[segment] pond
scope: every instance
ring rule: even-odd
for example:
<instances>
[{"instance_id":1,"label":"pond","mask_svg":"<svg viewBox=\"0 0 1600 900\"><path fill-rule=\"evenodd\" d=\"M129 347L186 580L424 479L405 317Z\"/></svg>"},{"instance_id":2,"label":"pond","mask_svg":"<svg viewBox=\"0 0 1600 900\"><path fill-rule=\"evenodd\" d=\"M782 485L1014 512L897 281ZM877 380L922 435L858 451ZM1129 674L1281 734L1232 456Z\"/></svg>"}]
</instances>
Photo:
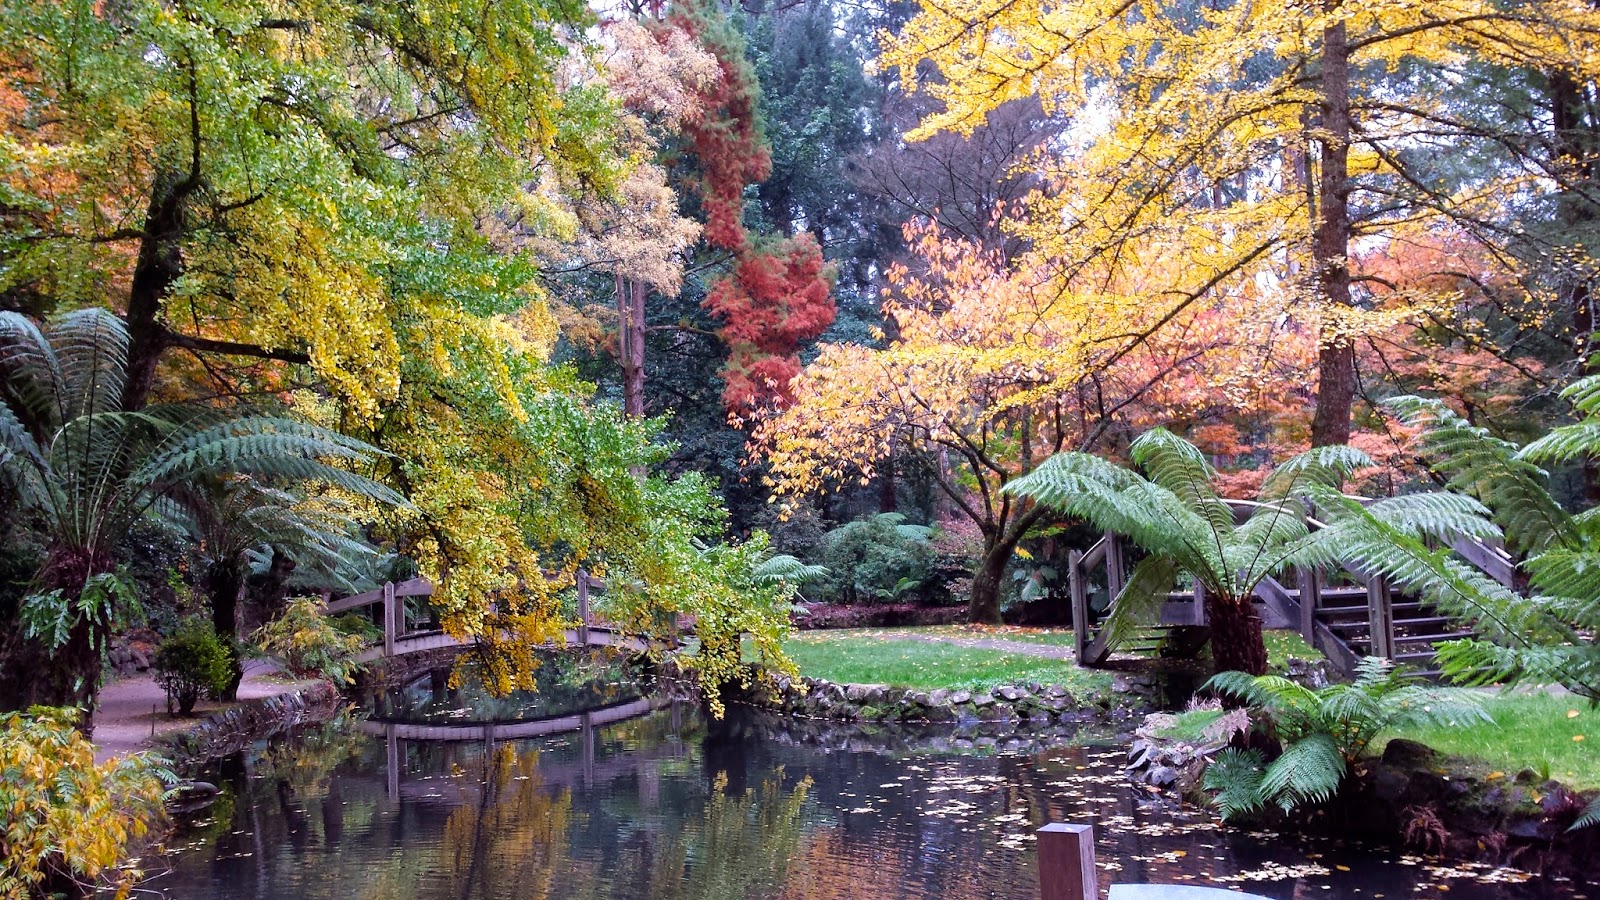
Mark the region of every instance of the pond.
<instances>
[{"instance_id":1,"label":"pond","mask_svg":"<svg viewBox=\"0 0 1600 900\"><path fill-rule=\"evenodd\" d=\"M970 730L878 729L789 720L738 709L718 723L685 706L670 706L604 725L605 715L569 717L567 733L513 740L501 712L531 710L558 717L573 711L525 697L498 704L426 677L375 710L387 723L354 715L305 729L214 764L202 775L223 787L222 799L180 830L144 887L172 898L478 898L682 898L964 899L1037 897L1033 831L1050 820L1095 823L1103 885L1113 881L1215 884L1271 896L1394 900L1449 891L1452 898L1598 898L1600 885L1529 878L1521 873L1273 835L1221 830L1209 813L1175 806L1122 778L1120 748L1094 730L1000 735ZM633 693L600 691L612 710L640 709Z\"/></svg>"}]
</instances>

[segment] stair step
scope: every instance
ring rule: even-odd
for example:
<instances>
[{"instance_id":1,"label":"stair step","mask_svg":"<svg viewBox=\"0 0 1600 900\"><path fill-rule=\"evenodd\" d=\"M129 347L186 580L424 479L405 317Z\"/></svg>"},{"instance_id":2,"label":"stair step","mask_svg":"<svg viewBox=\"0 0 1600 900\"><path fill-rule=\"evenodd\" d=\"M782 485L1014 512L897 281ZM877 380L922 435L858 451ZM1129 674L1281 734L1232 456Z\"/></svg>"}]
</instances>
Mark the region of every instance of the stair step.
<instances>
[{"instance_id":1,"label":"stair step","mask_svg":"<svg viewBox=\"0 0 1600 900\"><path fill-rule=\"evenodd\" d=\"M1358 606L1327 606L1319 607L1316 611L1317 617L1343 615L1366 615L1369 611L1369 607L1363 604ZM1392 603L1390 609L1396 612L1422 611L1423 604L1415 601Z\"/></svg>"},{"instance_id":2,"label":"stair step","mask_svg":"<svg viewBox=\"0 0 1600 900\"><path fill-rule=\"evenodd\" d=\"M1395 620L1394 624L1396 628L1411 626L1441 624L1447 623L1453 621L1450 617L1444 616L1425 617L1400 619Z\"/></svg>"},{"instance_id":3,"label":"stair step","mask_svg":"<svg viewBox=\"0 0 1600 900\"><path fill-rule=\"evenodd\" d=\"M1357 621L1335 622L1325 623L1327 627L1336 632L1369 628L1369 624L1365 619Z\"/></svg>"},{"instance_id":4,"label":"stair step","mask_svg":"<svg viewBox=\"0 0 1600 900\"><path fill-rule=\"evenodd\" d=\"M1403 663L1407 663L1414 660L1432 660L1437 656L1432 650L1423 652L1399 653L1395 654L1393 658L1396 662Z\"/></svg>"},{"instance_id":5,"label":"stair step","mask_svg":"<svg viewBox=\"0 0 1600 900\"><path fill-rule=\"evenodd\" d=\"M1418 635L1396 635L1394 639L1395 644L1426 642L1435 643L1477 637L1479 633L1470 631Z\"/></svg>"}]
</instances>

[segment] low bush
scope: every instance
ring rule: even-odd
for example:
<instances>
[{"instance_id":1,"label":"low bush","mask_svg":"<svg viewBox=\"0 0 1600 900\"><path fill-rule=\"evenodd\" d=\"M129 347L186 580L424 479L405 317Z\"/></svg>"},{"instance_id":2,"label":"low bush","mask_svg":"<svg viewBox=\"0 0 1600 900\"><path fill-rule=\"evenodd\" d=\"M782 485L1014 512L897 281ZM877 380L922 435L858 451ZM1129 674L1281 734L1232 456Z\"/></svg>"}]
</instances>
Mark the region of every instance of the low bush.
<instances>
[{"instance_id":1,"label":"low bush","mask_svg":"<svg viewBox=\"0 0 1600 900\"><path fill-rule=\"evenodd\" d=\"M304 677L324 677L341 684L350 684L361 667L356 658L366 641L361 633L350 634L342 631L322 611L322 604L314 598L300 598L288 603L283 613L256 631L252 637L264 651L280 658L293 674Z\"/></svg>"},{"instance_id":2,"label":"low bush","mask_svg":"<svg viewBox=\"0 0 1600 900\"><path fill-rule=\"evenodd\" d=\"M123 896L140 873L119 866L135 844L162 820L164 786L173 779L159 758L146 754L135 754L96 765L93 745L75 728L78 711L35 707L26 714L12 713L0 718L0 810L4 811L0 840L0 900L14 900L42 896L87 894L105 887Z\"/></svg>"},{"instance_id":3,"label":"low bush","mask_svg":"<svg viewBox=\"0 0 1600 900\"><path fill-rule=\"evenodd\" d=\"M827 533L821 563L829 570L820 593L823 601L852 605L872 603L892 603L921 599L933 580L936 554L932 541L933 529L927 526L908 524L903 515L886 513L849 522Z\"/></svg>"},{"instance_id":4,"label":"low bush","mask_svg":"<svg viewBox=\"0 0 1600 900\"><path fill-rule=\"evenodd\" d=\"M966 620L966 609L956 607L926 607L911 603L893 603L868 606L855 606L835 604L806 604L802 610L794 614L793 621L796 628L810 630L872 627L891 627L957 624Z\"/></svg>"},{"instance_id":5,"label":"low bush","mask_svg":"<svg viewBox=\"0 0 1600 900\"><path fill-rule=\"evenodd\" d=\"M166 690L168 712L186 716L192 715L196 703L202 695L218 697L232 685L234 673L234 655L215 633L211 625L201 619L189 619L181 622L176 632L162 641L153 660L156 681Z\"/></svg>"}]
</instances>

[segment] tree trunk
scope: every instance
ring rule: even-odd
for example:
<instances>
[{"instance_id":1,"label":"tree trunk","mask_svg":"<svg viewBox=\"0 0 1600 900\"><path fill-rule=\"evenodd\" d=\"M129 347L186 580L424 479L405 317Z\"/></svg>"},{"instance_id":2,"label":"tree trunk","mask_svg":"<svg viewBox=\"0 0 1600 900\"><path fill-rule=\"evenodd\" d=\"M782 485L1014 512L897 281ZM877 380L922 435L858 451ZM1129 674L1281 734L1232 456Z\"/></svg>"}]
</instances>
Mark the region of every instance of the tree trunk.
<instances>
[{"instance_id":1,"label":"tree trunk","mask_svg":"<svg viewBox=\"0 0 1600 900\"><path fill-rule=\"evenodd\" d=\"M1558 206L1558 216L1566 230L1581 240L1593 227L1600 214L1586 189L1592 189L1595 175L1596 152L1600 152L1600 130L1588 115L1588 99L1583 87L1567 74L1558 72L1550 76L1550 96L1553 113L1554 146L1562 173L1570 183L1562 193ZM1565 288L1565 304L1572 313L1572 349L1579 375L1594 375L1600 368L1594 356L1596 345L1595 295L1592 278L1574 272L1573 282ZM1600 505L1600 467L1590 458L1582 464L1584 495L1590 505Z\"/></svg>"},{"instance_id":2,"label":"tree trunk","mask_svg":"<svg viewBox=\"0 0 1600 900\"><path fill-rule=\"evenodd\" d=\"M85 713L79 729L92 736L94 711L101 682L103 654L111 635L109 610L101 609L85 615L78 608L77 602L89 577L108 570L109 560L75 549L68 550L52 549L39 572L40 586L46 590L60 590L69 600L70 615L74 618L61 645L52 647L38 639L21 639L17 651L8 662L9 672L3 682L15 684L20 690L14 702L19 710L35 705L78 708Z\"/></svg>"},{"instance_id":3,"label":"tree trunk","mask_svg":"<svg viewBox=\"0 0 1600 900\"><path fill-rule=\"evenodd\" d=\"M171 172L157 173L153 184L128 298L126 320L129 336L127 376L122 403L124 410L137 410L145 405L152 387L159 358L167 347L167 332L160 320L162 303L182 273L181 238L184 227L183 205L187 196L195 187L193 178L184 179Z\"/></svg>"},{"instance_id":4,"label":"tree trunk","mask_svg":"<svg viewBox=\"0 0 1600 900\"><path fill-rule=\"evenodd\" d=\"M987 546L984 558L974 575L969 605L968 621L973 624L1001 624L1000 600L1002 581L1006 567L1016 547L1016 539L997 538Z\"/></svg>"},{"instance_id":5,"label":"tree trunk","mask_svg":"<svg viewBox=\"0 0 1600 900\"><path fill-rule=\"evenodd\" d=\"M234 701L243 676L238 637L238 605L243 592L245 579L242 563L236 560L224 560L212 564L206 572L204 586L211 609L214 632L228 650L233 672L225 689L219 692L217 699L226 702Z\"/></svg>"},{"instance_id":6,"label":"tree trunk","mask_svg":"<svg viewBox=\"0 0 1600 900\"><path fill-rule=\"evenodd\" d=\"M1213 660L1217 671L1242 671L1252 675L1264 675L1267 671L1267 656L1263 638L1261 618L1257 615L1249 598L1241 600L1220 597L1207 593L1207 613L1210 629Z\"/></svg>"},{"instance_id":7,"label":"tree trunk","mask_svg":"<svg viewBox=\"0 0 1600 900\"><path fill-rule=\"evenodd\" d=\"M641 418L645 415L644 392L644 357L645 353L644 332L645 328L644 313L645 284L616 275L615 286L619 319L618 352L622 375L625 414L633 418Z\"/></svg>"},{"instance_id":8,"label":"tree trunk","mask_svg":"<svg viewBox=\"0 0 1600 900\"><path fill-rule=\"evenodd\" d=\"M1351 302L1348 256L1350 239L1348 155L1351 130L1349 98L1349 49L1345 25L1341 22L1323 30L1320 142L1322 146L1319 194L1319 213L1313 237L1312 253L1321 301L1330 308L1347 307ZM1319 357L1319 377L1311 437L1313 447L1349 442L1355 385L1354 348L1347 337L1324 332ZM1339 7L1341 0L1324 0L1325 8L1331 11Z\"/></svg>"}]
</instances>

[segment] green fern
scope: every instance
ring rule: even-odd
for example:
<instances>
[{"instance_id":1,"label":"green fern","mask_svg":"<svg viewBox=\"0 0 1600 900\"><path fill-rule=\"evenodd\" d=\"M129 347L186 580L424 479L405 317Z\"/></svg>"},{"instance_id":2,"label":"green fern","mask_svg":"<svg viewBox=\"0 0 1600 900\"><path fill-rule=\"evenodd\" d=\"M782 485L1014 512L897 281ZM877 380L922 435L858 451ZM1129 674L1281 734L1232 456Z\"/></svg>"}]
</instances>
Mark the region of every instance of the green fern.
<instances>
[{"instance_id":1,"label":"green fern","mask_svg":"<svg viewBox=\"0 0 1600 900\"><path fill-rule=\"evenodd\" d=\"M1461 684L1484 684L1516 680L1560 684L1592 701L1600 702L1600 530L1600 514L1593 510L1574 516L1565 511L1549 492L1546 474L1536 463L1600 457L1600 376L1579 379L1562 392L1584 418L1520 448L1468 423L1438 401L1406 396L1390 402L1408 424L1419 429L1420 452L1435 470L1448 477L1448 486L1480 501L1503 529L1508 547L1523 556L1519 568L1526 577L1527 590L1512 590L1485 577L1429 543L1425 534L1396 528L1346 509L1340 526L1350 534L1353 554L1453 615L1473 621L1482 638L1442 645L1438 658L1443 672Z\"/></svg>"},{"instance_id":2,"label":"green fern","mask_svg":"<svg viewBox=\"0 0 1600 900\"><path fill-rule=\"evenodd\" d=\"M212 485L255 485L227 501L234 507L223 515L240 527L241 540L257 544L268 533L331 553L350 550L349 524L287 515L295 504L275 501L270 486L319 485L384 504L405 505L398 493L353 471L381 454L374 448L341 434L290 418L199 405L161 404L131 412L120 409L127 364L128 335L122 321L105 310L85 309L61 316L42 328L15 312L0 312L0 486L24 521L44 537L49 558L42 572L64 570L53 561L88 561L103 572L115 547L141 517L182 508L180 497L194 500ZM83 590L78 584L41 583L33 596L70 602ZM213 530L206 537L207 546L238 550ZM328 525L341 534L325 534Z\"/></svg>"},{"instance_id":3,"label":"green fern","mask_svg":"<svg viewBox=\"0 0 1600 900\"><path fill-rule=\"evenodd\" d=\"M1281 753L1269 762L1260 752L1223 751L1208 769L1204 784L1226 818L1274 805L1288 812L1305 805L1325 803L1337 794L1356 762L1366 754L1374 740L1383 732L1425 726L1458 726L1490 720L1475 694L1420 685L1401 676L1390 662L1370 656L1358 663L1354 681L1314 690L1277 676L1254 677L1238 672L1218 673L1205 687L1245 703L1257 730L1281 743ZM1224 768L1213 777L1212 771L1226 756Z\"/></svg>"}]
</instances>

